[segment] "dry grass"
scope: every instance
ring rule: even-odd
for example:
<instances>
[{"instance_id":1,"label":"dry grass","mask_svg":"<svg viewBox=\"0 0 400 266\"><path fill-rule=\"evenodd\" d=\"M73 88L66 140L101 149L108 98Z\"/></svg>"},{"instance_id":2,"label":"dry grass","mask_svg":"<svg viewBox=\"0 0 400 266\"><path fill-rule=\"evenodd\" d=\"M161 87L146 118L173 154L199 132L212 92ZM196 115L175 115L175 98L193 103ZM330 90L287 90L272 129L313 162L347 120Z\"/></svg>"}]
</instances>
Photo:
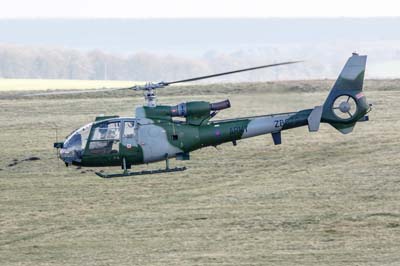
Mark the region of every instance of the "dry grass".
<instances>
[{"instance_id":1,"label":"dry grass","mask_svg":"<svg viewBox=\"0 0 400 266\"><path fill-rule=\"evenodd\" d=\"M368 123L359 123L351 135L342 135L328 125L323 125L320 132L311 134L304 128L283 132L283 145L273 146L271 136L263 136L238 142L238 146L222 145L219 149L209 148L192 153L192 161L172 164L185 165L190 169L182 173L112 179L100 179L91 172L58 166L52 146L56 124L62 137L80 125L89 122L99 113L132 115L134 106L143 102L140 97L125 97L123 92L108 95L41 98L13 98L0 101L0 145L2 153L0 162L0 265L290 265L398 265L400 261L400 157L400 123L398 119L400 92L394 89L384 91L368 86L367 98L376 105ZM315 92L286 91L282 93L259 90L254 91L230 90L229 94L233 107L219 114L220 118L289 111L311 107L321 103L326 95L326 81L318 85L311 83L306 86L316 86ZM221 88L217 88L212 95L206 96L203 87L198 91L190 86L187 93L201 96L183 96L179 91L163 98L164 102L173 103L188 99L222 100ZM6 166L14 159L19 160L30 156L39 156L41 161L24 161L13 167ZM157 168L161 165L149 165L141 168Z\"/></svg>"}]
</instances>

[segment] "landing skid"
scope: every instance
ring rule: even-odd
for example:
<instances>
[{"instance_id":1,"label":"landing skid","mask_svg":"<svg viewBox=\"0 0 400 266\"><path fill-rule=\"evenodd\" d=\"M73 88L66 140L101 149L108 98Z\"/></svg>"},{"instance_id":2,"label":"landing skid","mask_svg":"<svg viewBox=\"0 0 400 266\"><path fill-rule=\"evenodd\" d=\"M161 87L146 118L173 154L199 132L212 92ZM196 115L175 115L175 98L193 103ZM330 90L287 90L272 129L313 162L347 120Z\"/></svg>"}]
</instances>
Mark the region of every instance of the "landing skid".
<instances>
[{"instance_id":1,"label":"landing skid","mask_svg":"<svg viewBox=\"0 0 400 266\"><path fill-rule=\"evenodd\" d=\"M121 177L128 176L145 175L175 172L183 171L187 169L186 167L181 167L169 168L169 163L168 154L166 154L166 167L165 169L151 170L146 170L135 172L130 172L127 170L125 157L124 159L123 157L123 166L124 172L120 174L107 174L99 172L94 173L103 178L108 178Z\"/></svg>"},{"instance_id":2,"label":"landing skid","mask_svg":"<svg viewBox=\"0 0 400 266\"><path fill-rule=\"evenodd\" d=\"M176 172L183 171L187 169L186 167L177 167L173 168L167 169L149 170L145 170L136 172L127 172L119 174L109 174L98 172L94 173L100 177L104 178L108 178L121 177L127 176L146 175L154 174L165 173Z\"/></svg>"}]
</instances>

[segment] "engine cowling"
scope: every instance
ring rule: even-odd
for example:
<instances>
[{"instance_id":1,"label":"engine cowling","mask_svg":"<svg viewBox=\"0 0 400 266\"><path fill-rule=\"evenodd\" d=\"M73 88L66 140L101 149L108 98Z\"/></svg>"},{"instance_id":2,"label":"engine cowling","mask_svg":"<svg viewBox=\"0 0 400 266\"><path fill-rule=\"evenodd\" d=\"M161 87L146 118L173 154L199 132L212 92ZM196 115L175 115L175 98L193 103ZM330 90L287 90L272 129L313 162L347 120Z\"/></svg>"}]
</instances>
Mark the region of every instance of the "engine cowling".
<instances>
[{"instance_id":1,"label":"engine cowling","mask_svg":"<svg viewBox=\"0 0 400 266\"><path fill-rule=\"evenodd\" d=\"M211 112L225 109L230 108L230 100L225 100L220 102L212 103L204 101L195 101L183 103L171 107L170 114L173 117L185 117L188 123L198 125L202 123L205 119L209 119Z\"/></svg>"},{"instance_id":2,"label":"engine cowling","mask_svg":"<svg viewBox=\"0 0 400 266\"><path fill-rule=\"evenodd\" d=\"M174 106L164 105L159 105L155 107L151 107L145 106L136 108L136 118L148 118L158 120L167 120L171 121L173 117L182 117L186 118L186 122L193 125L199 125L204 122L207 121L215 115L217 111L229 108L231 106L229 100L224 100L224 101L212 103L204 101L195 101L183 103Z\"/></svg>"},{"instance_id":3,"label":"engine cowling","mask_svg":"<svg viewBox=\"0 0 400 266\"><path fill-rule=\"evenodd\" d=\"M181 117L196 116L205 114L209 115L211 111L216 111L226 109L231 107L230 102L228 99L220 102L212 103L204 101L195 101L183 103L171 107L171 116L176 117Z\"/></svg>"}]
</instances>

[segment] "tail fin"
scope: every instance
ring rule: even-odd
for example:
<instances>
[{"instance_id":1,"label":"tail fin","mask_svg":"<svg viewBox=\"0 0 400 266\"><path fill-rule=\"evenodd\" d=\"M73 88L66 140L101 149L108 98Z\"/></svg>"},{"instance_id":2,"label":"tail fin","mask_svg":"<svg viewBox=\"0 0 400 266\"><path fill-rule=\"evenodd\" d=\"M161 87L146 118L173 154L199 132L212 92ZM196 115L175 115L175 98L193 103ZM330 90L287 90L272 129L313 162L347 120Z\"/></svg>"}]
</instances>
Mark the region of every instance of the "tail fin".
<instances>
[{"instance_id":1,"label":"tail fin","mask_svg":"<svg viewBox=\"0 0 400 266\"><path fill-rule=\"evenodd\" d=\"M362 91L367 57L365 54L361 56L353 52L353 54L346 63L328 96L323 106L321 121L330 124L339 131L344 134L351 133L357 121L365 119L364 117L369 110L369 106Z\"/></svg>"}]
</instances>

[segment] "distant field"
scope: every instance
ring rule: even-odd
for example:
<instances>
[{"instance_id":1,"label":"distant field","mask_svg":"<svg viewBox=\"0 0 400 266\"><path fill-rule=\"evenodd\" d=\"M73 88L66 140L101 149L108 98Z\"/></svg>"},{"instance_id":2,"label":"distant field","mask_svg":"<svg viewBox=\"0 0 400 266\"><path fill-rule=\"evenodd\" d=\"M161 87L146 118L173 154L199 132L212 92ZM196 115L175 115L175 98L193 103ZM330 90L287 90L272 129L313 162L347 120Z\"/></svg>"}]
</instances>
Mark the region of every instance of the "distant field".
<instances>
[{"instance_id":1,"label":"distant field","mask_svg":"<svg viewBox=\"0 0 400 266\"><path fill-rule=\"evenodd\" d=\"M191 161L171 161L171 166L187 166L188 170L180 173L110 179L102 179L93 174L94 169L66 167L57 159L52 145L55 139L57 127L59 140L78 127L93 120L98 113L132 116L136 105L143 104L142 95L123 91L114 92L26 98L16 93L0 92L0 265L14 266L25 265L160 265L330 265L334 266L363 265L400 265L400 91L396 80L366 81L365 95L374 105L369 122L357 124L352 134L343 135L330 126L323 123L319 132L310 134L305 127L282 132L282 145L274 146L270 134L237 142L237 147L229 143L215 148L211 147L191 153ZM214 84L207 86L191 86L160 90L160 103L177 103L188 100L231 100L232 108L218 113L216 119L299 110L322 104L333 81L325 80L237 84ZM164 167L162 163L134 167L137 170ZM121 172L117 167L103 169L107 172ZM33 156L40 157L37 161L24 160Z\"/></svg>"},{"instance_id":2,"label":"distant field","mask_svg":"<svg viewBox=\"0 0 400 266\"><path fill-rule=\"evenodd\" d=\"M53 90L63 90L90 89L94 89L118 87L129 87L142 82L132 81L121 81L99 80L62 80L40 79L0 79L0 92L15 91L20 91Z\"/></svg>"}]
</instances>

